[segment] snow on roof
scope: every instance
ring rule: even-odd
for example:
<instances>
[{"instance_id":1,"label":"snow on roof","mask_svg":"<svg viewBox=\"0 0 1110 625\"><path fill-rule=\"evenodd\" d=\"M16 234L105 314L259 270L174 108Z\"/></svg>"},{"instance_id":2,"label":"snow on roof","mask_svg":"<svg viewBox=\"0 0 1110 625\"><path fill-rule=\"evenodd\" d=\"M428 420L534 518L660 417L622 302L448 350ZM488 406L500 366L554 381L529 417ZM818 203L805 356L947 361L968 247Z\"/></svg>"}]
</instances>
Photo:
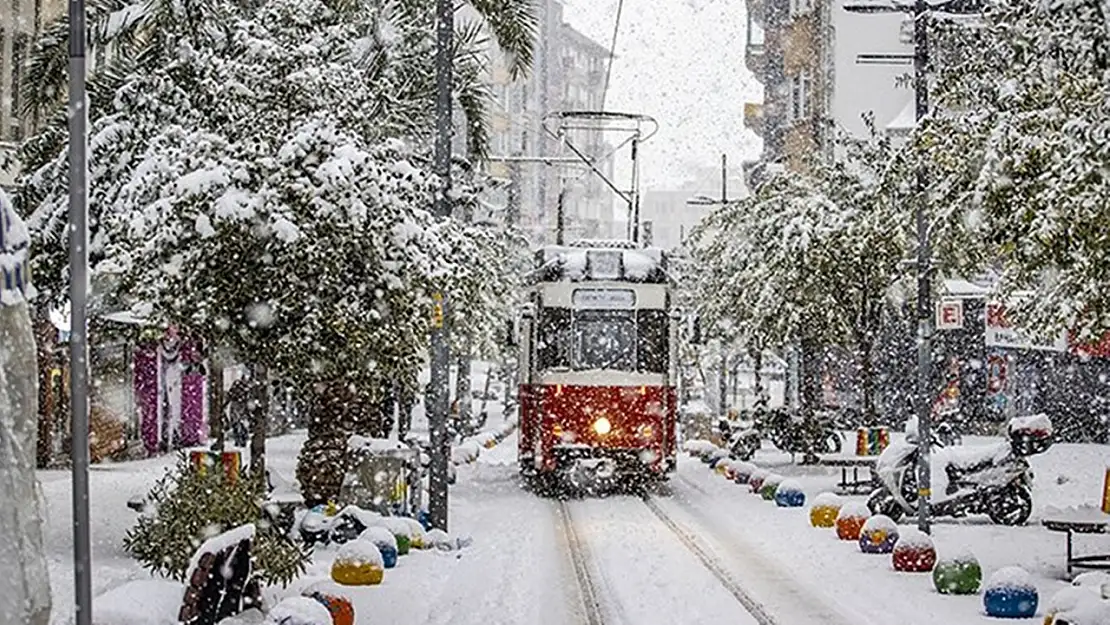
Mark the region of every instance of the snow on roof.
<instances>
[{"instance_id":1,"label":"snow on roof","mask_svg":"<svg viewBox=\"0 0 1110 625\"><path fill-rule=\"evenodd\" d=\"M544 246L536 251L536 274L544 281L567 279L574 281L587 280L607 280L652 281L660 282L665 280L667 256L663 249L654 247L634 248L606 244L595 247L579 246Z\"/></svg>"},{"instance_id":2,"label":"snow on roof","mask_svg":"<svg viewBox=\"0 0 1110 625\"><path fill-rule=\"evenodd\" d=\"M1009 432L1020 431L1020 430L1045 432L1049 434L1053 432L1053 425L1050 419L1046 414L1041 413L1033 415L1014 417L1009 421L1008 428Z\"/></svg>"},{"instance_id":3,"label":"snow on roof","mask_svg":"<svg viewBox=\"0 0 1110 625\"><path fill-rule=\"evenodd\" d=\"M945 279L943 284L945 291L948 295L958 297L962 296L967 297L986 297L992 292L989 287L973 283L969 281L961 279Z\"/></svg>"}]
</instances>

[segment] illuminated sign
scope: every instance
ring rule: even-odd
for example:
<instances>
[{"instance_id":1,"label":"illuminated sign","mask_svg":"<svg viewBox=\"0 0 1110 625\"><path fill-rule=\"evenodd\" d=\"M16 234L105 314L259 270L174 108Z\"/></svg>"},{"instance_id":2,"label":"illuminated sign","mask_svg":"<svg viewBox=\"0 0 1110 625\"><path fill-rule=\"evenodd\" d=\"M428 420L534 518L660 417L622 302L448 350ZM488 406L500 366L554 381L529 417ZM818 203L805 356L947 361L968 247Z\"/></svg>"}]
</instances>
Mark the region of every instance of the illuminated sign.
<instances>
[{"instance_id":1,"label":"illuminated sign","mask_svg":"<svg viewBox=\"0 0 1110 625\"><path fill-rule=\"evenodd\" d=\"M636 301L635 292L630 289L576 289L573 293L573 304L575 308L594 309L625 309L634 307Z\"/></svg>"}]
</instances>

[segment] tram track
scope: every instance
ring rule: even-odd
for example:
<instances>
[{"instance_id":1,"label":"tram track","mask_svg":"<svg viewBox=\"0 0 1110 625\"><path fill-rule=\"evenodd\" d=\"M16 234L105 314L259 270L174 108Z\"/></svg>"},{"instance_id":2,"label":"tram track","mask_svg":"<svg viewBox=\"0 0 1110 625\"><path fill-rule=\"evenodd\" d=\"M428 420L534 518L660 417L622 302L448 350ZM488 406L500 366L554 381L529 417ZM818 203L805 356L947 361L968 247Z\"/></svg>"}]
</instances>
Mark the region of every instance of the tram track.
<instances>
[{"instance_id":1,"label":"tram track","mask_svg":"<svg viewBox=\"0 0 1110 625\"><path fill-rule=\"evenodd\" d=\"M582 622L588 625L607 625L631 623L618 599L614 595L602 563L591 552L588 541L583 539L576 525L570 501L558 500L556 509L559 522L567 546L579 597L583 608ZM731 575L726 565L708 550L700 545L695 533L666 511L651 493L625 499L634 509L642 506L649 512L641 517L657 527L660 535L671 536L682 548L676 547L674 553L691 555L698 564L692 566L706 570L728 595L738 603L740 608L756 625L783 625Z\"/></svg>"},{"instance_id":2,"label":"tram track","mask_svg":"<svg viewBox=\"0 0 1110 625\"><path fill-rule=\"evenodd\" d=\"M735 598L759 625L780 625L778 621L767 611L765 607L741 586L732 576L719 560L700 545L692 534L665 512L652 495L646 494L640 499L658 520L665 525L679 541L718 581L727 592Z\"/></svg>"},{"instance_id":3,"label":"tram track","mask_svg":"<svg viewBox=\"0 0 1110 625\"><path fill-rule=\"evenodd\" d=\"M584 546L575 527L568 503L564 500L558 500L557 507L559 521L566 541L578 591L584 611L584 625L605 625L606 621L601 605L597 588L589 567L589 559Z\"/></svg>"}]
</instances>

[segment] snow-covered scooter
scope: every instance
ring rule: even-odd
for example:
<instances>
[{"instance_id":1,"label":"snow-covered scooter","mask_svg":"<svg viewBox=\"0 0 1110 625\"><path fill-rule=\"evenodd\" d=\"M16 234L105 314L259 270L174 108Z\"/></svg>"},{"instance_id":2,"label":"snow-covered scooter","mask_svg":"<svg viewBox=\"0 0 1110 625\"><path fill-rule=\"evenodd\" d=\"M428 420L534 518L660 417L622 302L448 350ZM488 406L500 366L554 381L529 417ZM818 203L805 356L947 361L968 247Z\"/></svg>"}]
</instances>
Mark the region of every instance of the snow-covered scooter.
<instances>
[{"instance_id":1,"label":"snow-covered scooter","mask_svg":"<svg viewBox=\"0 0 1110 625\"><path fill-rule=\"evenodd\" d=\"M1032 472L1026 458L1046 451L1052 444L1052 423L1046 415L1012 418L1007 427L1009 441L986 445L945 447L933 436L931 460L932 513L937 516L962 517L971 514L987 514L995 524L1020 525L1027 521L1032 511ZM875 470L881 486L872 493L867 504L872 513L885 515L897 521L904 515L917 513L918 493L917 478L918 442L916 422L912 419L907 428L906 441L891 444L879 457Z\"/></svg>"}]
</instances>

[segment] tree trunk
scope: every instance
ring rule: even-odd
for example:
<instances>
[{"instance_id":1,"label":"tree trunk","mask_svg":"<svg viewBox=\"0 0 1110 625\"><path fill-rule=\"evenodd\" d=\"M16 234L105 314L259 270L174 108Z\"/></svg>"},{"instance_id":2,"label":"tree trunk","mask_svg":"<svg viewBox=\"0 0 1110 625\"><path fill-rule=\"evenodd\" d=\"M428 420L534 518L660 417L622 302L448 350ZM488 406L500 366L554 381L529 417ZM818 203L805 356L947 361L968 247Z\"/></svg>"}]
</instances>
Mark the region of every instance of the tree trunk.
<instances>
[{"instance_id":1,"label":"tree trunk","mask_svg":"<svg viewBox=\"0 0 1110 625\"><path fill-rule=\"evenodd\" d=\"M876 407L875 372L873 357L874 345L872 341L868 339L860 340L859 349L859 358L862 408L864 423L868 426L875 426L878 420Z\"/></svg>"},{"instance_id":2,"label":"tree trunk","mask_svg":"<svg viewBox=\"0 0 1110 625\"><path fill-rule=\"evenodd\" d=\"M55 366L54 348L57 331L49 320L48 313L43 305L35 306L34 333L36 341L38 376L38 408L36 462L38 468L47 468L53 461L53 440L55 417L55 404L53 392L53 379L51 373Z\"/></svg>"},{"instance_id":3,"label":"tree trunk","mask_svg":"<svg viewBox=\"0 0 1110 625\"><path fill-rule=\"evenodd\" d=\"M250 473L262 484L266 484L266 470L265 455L267 431L269 390L267 379L267 370L264 365L254 364L251 369L252 400L249 404L251 430L250 453Z\"/></svg>"},{"instance_id":4,"label":"tree trunk","mask_svg":"<svg viewBox=\"0 0 1110 625\"><path fill-rule=\"evenodd\" d=\"M210 436L214 441L213 449L220 452L224 449L226 441L224 408L223 367L217 356L215 348L209 344L207 379L208 412Z\"/></svg>"},{"instance_id":5,"label":"tree trunk","mask_svg":"<svg viewBox=\"0 0 1110 625\"><path fill-rule=\"evenodd\" d=\"M809 337L803 337L801 343L801 362L800 387L801 409L803 428L806 434L806 449L803 456L803 464L812 464L819 461L815 451L819 436L820 427L816 420L816 413L820 404L821 390L821 355L819 342Z\"/></svg>"},{"instance_id":6,"label":"tree trunk","mask_svg":"<svg viewBox=\"0 0 1110 625\"><path fill-rule=\"evenodd\" d=\"M463 353L457 356L456 400L459 407L459 419L462 424L466 424L470 423L471 411L471 404L470 400L471 392L471 363L470 354L468 349L464 349Z\"/></svg>"},{"instance_id":7,"label":"tree trunk","mask_svg":"<svg viewBox=\"0 0 1110 625\"><path fill-rule=\"evenodd\" d=\"M767 409L767 400L761 371L763 362L763 350L758 344L751 352L754 370L753 390L755 397L755 411L761 412Z\"/></svg>"}]
</instances>

